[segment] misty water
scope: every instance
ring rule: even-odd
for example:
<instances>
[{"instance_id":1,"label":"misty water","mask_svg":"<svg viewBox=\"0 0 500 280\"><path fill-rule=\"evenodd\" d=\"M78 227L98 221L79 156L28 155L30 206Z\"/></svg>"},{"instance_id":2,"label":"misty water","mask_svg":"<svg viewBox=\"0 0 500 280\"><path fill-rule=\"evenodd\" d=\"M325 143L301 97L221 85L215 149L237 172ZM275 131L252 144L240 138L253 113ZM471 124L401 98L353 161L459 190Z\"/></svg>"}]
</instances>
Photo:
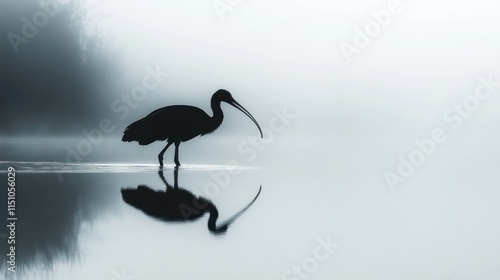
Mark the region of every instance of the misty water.
<instances>
[{"instance_id":1,"label":"misty water","mask_svg":"<svg viewBox=\"0 0 500 280\"><path fill-rule=\"evenodd\" d=\"M357 137L339 137L335 139L277 139L264 145L252 160L236 151L241 139L227 139L208 136L181 147L181 167L178 172L178 187L211 200L219 211L219 225L249 204L262 186L262 190L256 201L221 234L214 234L207 229L208 214L191 222L166 222L147 215L123 201L121 189L137 189L141 184L157 191L164 191L166 187L159 175L162 171L168 184L174 184L173 151L166 152L164 169L158 167L156 156L163 144L157 143L144 147L110 138L95 146L90 154L77 161L68 156L68 147L76 147L81 139L10 140L2 143L1 177L5 179L8 165L16 168L17 224L17 279L307 279L460 279L494 279L499 274L500 246L500 192L498 188L498 153L491 150L493 144L471 137L452 138L400 185L391 191L383 175L387 171L397 172L399 153L408 153L415 147L403 137L385 135L372 138L368 145ZM318 145L311 148L306 145L311 140ZM331 149L319 149L328 145L332 144ZM330 243L329 250L321 246Z\"/></svg>"}]
</instances>

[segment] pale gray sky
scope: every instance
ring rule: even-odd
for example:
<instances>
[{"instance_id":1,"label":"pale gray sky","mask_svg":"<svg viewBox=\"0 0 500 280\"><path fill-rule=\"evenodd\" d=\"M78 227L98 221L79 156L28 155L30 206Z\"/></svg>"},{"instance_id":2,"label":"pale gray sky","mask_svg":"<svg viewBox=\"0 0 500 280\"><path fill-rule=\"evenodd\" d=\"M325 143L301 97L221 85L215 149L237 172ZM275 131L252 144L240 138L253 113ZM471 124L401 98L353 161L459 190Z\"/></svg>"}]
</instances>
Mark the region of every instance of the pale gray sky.
<instances>
[{"instance_id":1,"label":"pale gray sky","mask_svg":"<svg viewBox=\"0 0 500 280\"><path fill-rule=\"evenodd\" d=\"M125 63L137 77L145 65L159 64L172 74L158 92L164 91L166 95L157 94L145 101L145 107L150 108L171 102L196 103L208 109L208 98L216 88L226 88L261 121L274 106L287 106L302 117L307 128L320 129L326 126L371 132L375 130L387 131L439 124L442 114L455 103L461 102L479 84L478 77L491 74L499 80L500 41L497 37L500 21L496 13L500 5L497 1L402 1L398 3L400 12L392 15L389 23L357 54L351 55L352 63L348 62L340 48L342 41L353 45L357 27L362 29L374 19L371 13L386 9L391 1L255 1L243 1L232 10L224 12L222 21L212 5L215 1L153 1L146 5L131 1L114 0L101 7L112 16L101 22L102 28L109 29L116 43L123 47ZM500 112L491 106L481 114L499 120ZM491 98L486 102L500 104L500 98Z\"/></svg>"},{"instance_id":2,"label":"pale gray sky","mask_svg":"<svg viewBox=\"0 0 500 280\"><path fill-rule=\"evenodd\" d=\"M100 71L109 75L106 79L101 72L84 82L93 84L88 89L77 91L81 86L66 77L59 79L67 84L57 98L54 90L38 86L13 106L20 108L30 106L22 116L15 115L23 110L11 111L5 116L8 124L19 123L19 129L32 130L25 123L40 123L34 133L64 129L70 123L73 132L97 127L99 118L111 117L121 129L157 108L174 104L192 104L208 110L211 94L220 88L225 88L263 124L272 117L272 109L285 107L298 114L297 131L319 133L327 128L328 132L365 134L422 130L439 125L446 110L473 93L479 77L491 75L499 81L500 41L497 36L500 23L497 13L500 4L494 0L466 1L394 1L382 0L360 1L240 1L228 10L218 12L213 5L225 1L150 1L145 3L129 0L109 0L87 11L90 21L86 22L88 30L101 32L101 38L116 57L108 62L110 68ZM171 74L122 120L109 108L112 102L142 83L146 66L157 67ZM48 30L55 29L50 24L62 24L51 18L47 25L16 55L13 64L36 69L42 52L41 42L60 45L71 40L66 35L54 42ZM376 22L373 14L383 13L393 6L397 7L380 31L347 59L340 46L344 43L354 47L358 28L364 30ZM499 121L500 111L492 109L500 103L500 98L489 98L486 103L492 106L481 106L482 124L487 129ZM4 33L22 31L21 16L31 17L36 10L18 10L9 17L4 17L9 24L3 25ZM56 104L70 105L63 116L79 116L74 118L53 117ZM224 107L227 117L236 118L238 111ZM229 131L241 124L241 120L225 123ZM64 61L49 68L42 68L41 73L62 67ZM62 51L46 55L49 60L56 60ZM5 39L5 56L14 56ZM14 91L6 91L13 96L22 96ZM65 124L58 126L53 124L54 120ZM88 0L89 6L98 1ZM87 107L71 109L82 104Z\"/></svg>"}]
</instances>

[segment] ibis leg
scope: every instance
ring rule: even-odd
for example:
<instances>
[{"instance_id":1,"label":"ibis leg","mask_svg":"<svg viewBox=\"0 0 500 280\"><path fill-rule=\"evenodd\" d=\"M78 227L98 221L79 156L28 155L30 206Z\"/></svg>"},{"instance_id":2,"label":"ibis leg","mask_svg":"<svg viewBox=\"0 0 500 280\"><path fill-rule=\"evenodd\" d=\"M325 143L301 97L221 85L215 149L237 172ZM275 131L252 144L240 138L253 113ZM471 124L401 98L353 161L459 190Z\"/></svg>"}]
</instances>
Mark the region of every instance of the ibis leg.
<instances>
[{"instance_id":1,"label":"ibis leg","mask_svg":"<svg viewBox=\"0 0 500 280\"><path fill-rule=\"evenodd\" d=\"M175 152L174 161L176 165L176 166L180 166L181 165L179 161L178 154L180 142L176 142L175 145Z\"/></svg>"},{"instance_id":2,"label":"ibis leg","mask_svg":"<svg viewBox=\"0 0 500 280\"><path fill-rule=\"evenodd\" d=\"M173 142L167 142L167 144L160 153L159 152L158 159L161 167L162 165L163 167L163 156L166 151L168 148L172 143Z\"/></svg>"},{"instance_id":3,"label":"ibis leg","mask_svg":"<svg viewBox=\"0 0 500 280\"><path fill-rule=\"evenodd\" d=\"M158 172L159 175L161 179L164 183L166 186L167 190L173 187L166 181L166 180L163 173L163 168L161 168Z\"/></svg>"}]
</instances>

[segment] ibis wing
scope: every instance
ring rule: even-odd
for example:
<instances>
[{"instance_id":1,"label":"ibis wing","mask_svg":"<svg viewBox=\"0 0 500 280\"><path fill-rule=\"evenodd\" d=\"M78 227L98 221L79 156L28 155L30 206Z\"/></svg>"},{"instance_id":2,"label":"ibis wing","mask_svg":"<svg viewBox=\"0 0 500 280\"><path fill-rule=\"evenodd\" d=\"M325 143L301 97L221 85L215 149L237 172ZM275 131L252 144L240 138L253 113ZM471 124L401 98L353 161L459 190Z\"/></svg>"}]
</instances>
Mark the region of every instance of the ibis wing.
<instances>
[{"instance_id":1,"label":"ibis wing","mask_svg":"<svg viewBox=\"0 0 500 280\"><path fill-rule=\"evenodd\" d=\"M204 128L208 125L210 118L204 111L196 107L183 105L175 105L173 106L164 107L154 111L145 117L133 123L126 128L123 136L122 141L137 141L142 145L147 145L155 141L169 140L173 142L180 141L186 141L202 133Z\"/></svg>"}]
</instances>

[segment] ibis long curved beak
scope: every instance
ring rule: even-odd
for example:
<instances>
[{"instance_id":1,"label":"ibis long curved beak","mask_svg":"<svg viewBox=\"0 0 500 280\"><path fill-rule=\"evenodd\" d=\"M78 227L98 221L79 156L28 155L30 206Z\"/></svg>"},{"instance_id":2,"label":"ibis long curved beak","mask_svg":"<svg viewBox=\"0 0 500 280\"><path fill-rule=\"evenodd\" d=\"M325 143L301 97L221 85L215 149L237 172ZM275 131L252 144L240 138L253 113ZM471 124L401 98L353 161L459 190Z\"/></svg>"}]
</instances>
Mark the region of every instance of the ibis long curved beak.
<instances>
[{"instance_id":1,"label":"ibis long curved beak","mask_svg":"<svg viewBox=\"0 0 500 280\"><path fill-rule=\"evenodd\" d=\"M216 231L212 231L212 233L217 234L224 233L230 225L250 207L257 199L261 192L262 186L263 185L261 185L257 194L251 202L244 208L237 213L235 214L224 222L219 226L218 225L218 229L222 229L223 230Z\"/></svg>"},{"instance_id":2,"label":"ibis long curved beak","mask_svg":"<svg viewBox=\"0 0 500 280\"><path fill-rule=\"evenodd\" d=\"M234 99L228 103L244 113L246 115L255 123L259 130L261 137L262 138L263 138L263 134L261 129L258 123L254 117L241 105L236 101Z\"/></svg>"}]
</instances>

